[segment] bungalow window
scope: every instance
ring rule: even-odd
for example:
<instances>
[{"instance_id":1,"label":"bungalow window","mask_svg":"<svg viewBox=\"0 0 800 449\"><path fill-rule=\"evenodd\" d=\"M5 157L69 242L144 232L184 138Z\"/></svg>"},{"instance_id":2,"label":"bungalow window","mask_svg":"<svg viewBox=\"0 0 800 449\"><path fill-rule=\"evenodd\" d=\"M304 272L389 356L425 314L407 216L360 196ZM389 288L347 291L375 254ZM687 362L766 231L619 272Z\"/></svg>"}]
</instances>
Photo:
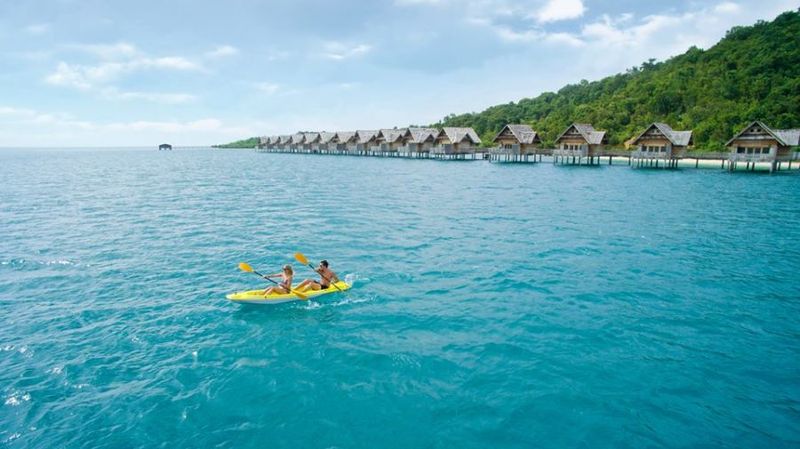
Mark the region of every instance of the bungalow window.
<instances>
[{"instance_id":1,"label":"bungalow window","mask_svg":"<svg viewBox=\"0 0 800 449\"><path fill-rule=\"evenodd\" d=\"M737 154L745 154L746 150L746 148L742 147L738 147L737 150Z\"/></svg>"}]
</instances>

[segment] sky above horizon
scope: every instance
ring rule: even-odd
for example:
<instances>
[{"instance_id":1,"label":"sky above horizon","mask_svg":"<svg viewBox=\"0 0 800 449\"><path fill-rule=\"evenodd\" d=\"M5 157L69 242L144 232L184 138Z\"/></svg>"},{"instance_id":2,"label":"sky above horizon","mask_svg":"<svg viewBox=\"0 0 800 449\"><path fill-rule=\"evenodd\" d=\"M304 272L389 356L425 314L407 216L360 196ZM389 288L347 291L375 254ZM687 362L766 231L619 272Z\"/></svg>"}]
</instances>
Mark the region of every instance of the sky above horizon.
<instances>
[{"instance_id":1,"label":"sky above horizon","mask_svg":"<svg viewBox=\"0 0 800 449\"><path fill-rule=\"evenodd\" d=\"M579 0L272 0L196 1L0 0L0 147L58 146L152 146L165 141L180 146L218 144L258 135L290 134L299 130L338 130L371 129L432 123L451 113L469 112L554 90L583 79L596 80L625 70L652 58L662 61L691 47L710 48L732 27L769 19L800 6L800 0L665 0L660 2Z\"/></svg>"}]
</instances>

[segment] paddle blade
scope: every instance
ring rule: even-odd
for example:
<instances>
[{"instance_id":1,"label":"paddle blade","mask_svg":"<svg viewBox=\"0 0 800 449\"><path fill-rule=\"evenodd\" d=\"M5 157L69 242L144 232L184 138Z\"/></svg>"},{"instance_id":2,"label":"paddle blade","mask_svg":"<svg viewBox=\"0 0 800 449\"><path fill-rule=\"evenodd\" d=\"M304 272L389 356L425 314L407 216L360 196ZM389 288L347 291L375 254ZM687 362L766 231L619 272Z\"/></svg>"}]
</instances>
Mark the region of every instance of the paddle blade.
<instances>
[{"instance_id":1,"label":"paddle blade","mask_svg":"<svg viewBox=\"0 0 800 449\"><path fill-rule=\"evenodd\" d=\"M242 262L238 265L241 270L247 272L253 272L253 269L249 264Z\"/></svg>"},{"instance_id":2,"label":"paddle blade","mask_svg":"<svg viewBox=\"0 0 800 449\"><path fill-rule=\"evenodd\" d=\"M303 300L307 300L308 298L308 296L296 290L292 290L292 294L293 292L299 299Z\"/></svg>"},{"instance_id":3,"label":"paddle blade","mask_svg":"<svg viewBox=\"0 0 800 449\"><path fill-rule=\"evenodd\" d=\"M297 261L304 265L308 265L308 261L306 257L301 253L300 252L296 252L294 256Z\"/></svg>"}]
</instances>

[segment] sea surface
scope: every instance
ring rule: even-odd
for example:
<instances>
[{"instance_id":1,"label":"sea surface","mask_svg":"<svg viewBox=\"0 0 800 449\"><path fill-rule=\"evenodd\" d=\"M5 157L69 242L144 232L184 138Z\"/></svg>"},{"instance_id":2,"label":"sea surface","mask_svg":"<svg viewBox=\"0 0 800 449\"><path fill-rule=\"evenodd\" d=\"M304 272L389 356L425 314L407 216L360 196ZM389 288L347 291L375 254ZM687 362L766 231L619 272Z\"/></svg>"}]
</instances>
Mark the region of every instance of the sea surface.
<instances>
[{"instance_id":1,"label":"sea surface","mask_svg":"<svg viewBox=\"0 0 800 449\"><path fill-rule=\"evenodd\" d=\"M635 170L625 166L573 167L273 154L231 150L4 150L0 151L0 448L171 448L797 448L800 436L800 173L730 173L720 170ZM356 280L352 291L278 306L241 306L225 300L226 293L266 286L258 277L236 269L243 260L264 273L293 262L298 280L313 275L291 257L298 250L314 261L325 257L340 276Z\"/></svg>"}]
</instances>

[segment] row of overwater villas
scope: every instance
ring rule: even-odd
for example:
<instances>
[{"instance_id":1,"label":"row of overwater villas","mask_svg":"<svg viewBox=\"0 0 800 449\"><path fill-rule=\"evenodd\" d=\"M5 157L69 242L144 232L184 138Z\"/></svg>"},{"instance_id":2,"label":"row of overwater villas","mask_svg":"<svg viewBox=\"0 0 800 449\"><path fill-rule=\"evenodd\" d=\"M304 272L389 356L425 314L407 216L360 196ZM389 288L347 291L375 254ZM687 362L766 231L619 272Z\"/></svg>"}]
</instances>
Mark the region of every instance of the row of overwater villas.
<instances>
[{"instance_id":1,"label":"row of overwater villas","mask_svg":"<svg viewBox=\"0 0 800 449\"><path fill-rule=\"evenodd\" d=\"M483 151L479 135L471 128L448 127L440 130L432 128L402 128L374 130L361 130L350 132L302 132L291 135L260 138L259 147L281 151L303 152L340 153L360 155L386 155L409 154L460 155L475 154Z\"/></svg>"},{"instance_id":2,"label":"row of overwater villas","mask_svg":"<svg viewBox=\"0 0 800 449\"><path fill-rule=\"evenodd\" d=\"M351 132L304 132L285 136L261 137L259 147L271 150L297 152L324 152L363 155L423 154L444 155L463 155L487 152L496 156L510 155L515 156L535 155L541 150L542 142L541 136L528 125L506 125L493 139L494 148L482 148L479 136L472 128L446 127L440 130L432 128L409 128L373 130L362 130ZM800 129L779 130L770 128L760 121L754 121L728 141L730 163L791 161L794 147L800 146ZM689 148L693 146L692 131L677 131L663 123L653 123L639 135L626 142L626 146L633 149L629 157L635 159L660 159L673 160L685 157ZM571 125L556 138L552 156L563 158L592 158L603 156L608 142L607 132L595 130L592 125L575 123Z\"/></svg>"}]
</instances>

